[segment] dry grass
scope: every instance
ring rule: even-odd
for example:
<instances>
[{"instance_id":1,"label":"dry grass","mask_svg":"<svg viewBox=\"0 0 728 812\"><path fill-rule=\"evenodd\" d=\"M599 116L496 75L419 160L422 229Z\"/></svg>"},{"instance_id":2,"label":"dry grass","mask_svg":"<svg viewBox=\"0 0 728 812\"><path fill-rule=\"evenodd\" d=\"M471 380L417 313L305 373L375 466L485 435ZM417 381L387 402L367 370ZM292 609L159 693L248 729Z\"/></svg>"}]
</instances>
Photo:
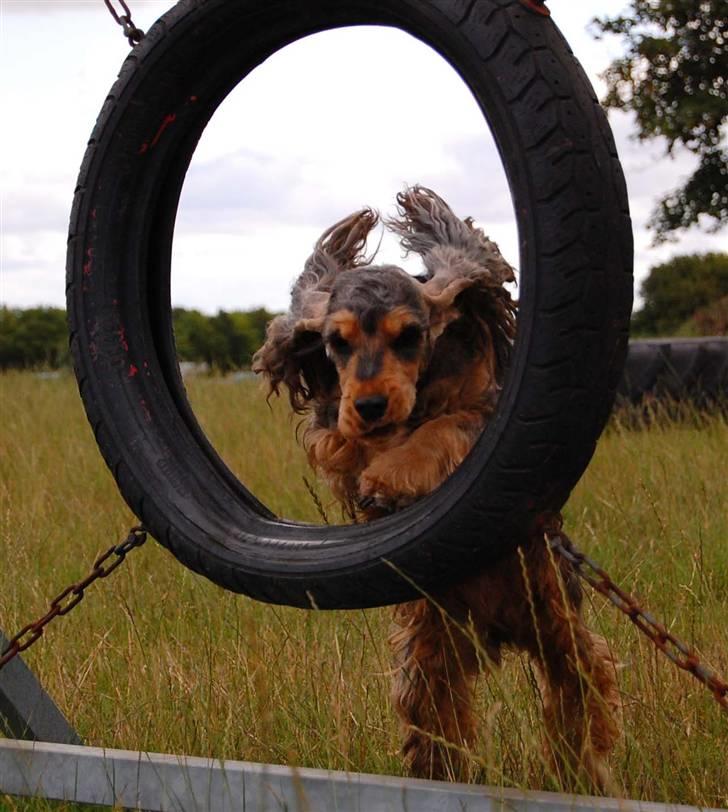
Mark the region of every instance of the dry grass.
<instances>
[{"instance_id":1,"label":"dry grass","mask_svg":"<svg viewBox=\"0 0 728 812\"><path fill-rule=\"evenodd\" d=\"M97 745L399 775L398 736L388 698L387 610L319 613L263 605L225 592L182 568L160 547L152 543L135 552L111 580L93 586L83 604L49 631L25 658L80 733ZM728 425L717 416L702 423L657 421L649 429L636 431L616 422L604 436L591 466L566 507L566 527L572 537L681 636L696 644L710 665L728 674L728 528L726 472ZM70 377L49 380L11 373L0 377L0 503L1 525L0 618L7 634L42 612L50 595L87 572L95 555L123 536L133 521L100 458ZM619 678L625 701L626 735L613 762L628 797L717 807L728 806L727 720L702 686L675 668L598 596L592 597L589 622L607 637L625 668ZM285 408L268 409L255 383L201 378L190 383L190 397L203 426L232 469L277 513L316 521L318 512L302 479L308 473ZM528 663L514 656L497 678L482 682L481 741L474 755L478 780L510 786L557 789L540 762L538 705ZM0 809L58 809L57 805L0 798Z\"/></svg>"}]
</instances>

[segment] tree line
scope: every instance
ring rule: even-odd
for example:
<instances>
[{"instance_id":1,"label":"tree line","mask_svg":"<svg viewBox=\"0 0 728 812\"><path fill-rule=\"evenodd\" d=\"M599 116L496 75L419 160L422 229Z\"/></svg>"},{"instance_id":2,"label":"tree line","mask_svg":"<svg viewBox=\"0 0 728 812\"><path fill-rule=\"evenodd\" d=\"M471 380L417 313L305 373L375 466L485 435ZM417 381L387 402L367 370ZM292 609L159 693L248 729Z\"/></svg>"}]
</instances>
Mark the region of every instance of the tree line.
<instances>
[{"instance_id":1,"label":"tree line","mask_svg":"<svg viewBox=\"0 0 728 812\"><path fill-rule=\"evenodd\" d=\"M728 335L728 253L681 255L651 268L641 287L642 307L632 315L632 333L633 337ZM246 311L220 311L214 315L206 315L195 309L173 308L173 317L178 360L204 364L210 372L226 373L250 368L253 353L264 343L266 325L275 314L263 308ZM59 308L41 307L22 309L2 307L0 311L0 369L57 369L70 364L65 311Z\"/></svg>"},{"instance_id":2,"label":"tree line","mask_svg":"<svg viewBox=\"0 0 728 812\"><path fill-rule=\"evenodd\" d=\"M713 252L704 254L680 255L651 268L640 289L643 307L633 313L631 323L631 336L638 337L728 335L728 253Z\"/></svg>"},{"instance_id":3,"label":"tree line","mask_svg":"<svg viewBox=\"0 0 728 812\"><path fill-rule=\"evenodd\" d=\"M173 308L175 338L179 360L205 364L210 371L225 373L249 368L253 354L264 341L266 324L275 314L263 308L246 311L220 311L214 315L207 315L193 309ZM2 306L0 310L0 369L58 369L70 365L66 316L64 308L40 307L21 309Z\"/></svg>"},{"instance_id":4,"label":"tree line","mask_svg":"<svg viewBox=\"0 0 728 812\"><path fill-rule=\"evenodd\" d=\"M193 309L173 308L173 320L177 352L179 360L206 364L209 370L223 373L250 368L253 354L264 343L266 324L276 315L262 307L247 311L218 311L217 315L209 316Z\"/></svg>"}]
</instances>

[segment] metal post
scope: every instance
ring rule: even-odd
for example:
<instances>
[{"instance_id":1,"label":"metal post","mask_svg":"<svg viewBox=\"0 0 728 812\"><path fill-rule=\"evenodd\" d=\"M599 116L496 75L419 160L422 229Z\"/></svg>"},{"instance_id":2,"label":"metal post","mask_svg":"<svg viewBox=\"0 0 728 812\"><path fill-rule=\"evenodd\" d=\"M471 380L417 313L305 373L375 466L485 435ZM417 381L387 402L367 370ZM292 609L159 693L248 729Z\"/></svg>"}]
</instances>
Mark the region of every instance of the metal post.
<instances>
[{"instance_id":1,"label":"metal post","mask_svg":"<svg viewBox=\"0 0 728 812\"><path fill-rule=\"evenodd\" d=\"M43 688L33 673L25 664L19 655L0 669L0 732L14 738L68 744L83 744L82 740ZM0 652L8 645L8 640L0 630Z\"/></svg>"}]
</instances>

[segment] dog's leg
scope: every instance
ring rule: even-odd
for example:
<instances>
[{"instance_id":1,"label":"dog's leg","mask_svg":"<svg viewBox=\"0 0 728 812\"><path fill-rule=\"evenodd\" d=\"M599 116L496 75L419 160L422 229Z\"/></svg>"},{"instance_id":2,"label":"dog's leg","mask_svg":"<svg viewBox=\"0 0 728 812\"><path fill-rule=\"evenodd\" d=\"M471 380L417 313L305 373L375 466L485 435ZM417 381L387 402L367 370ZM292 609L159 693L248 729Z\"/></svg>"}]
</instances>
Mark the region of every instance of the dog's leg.
<instances>
[{"instance_id":1,"label":"dog's leg","mask_svg":"<svg viewBox=\"0 0 728 812\"><path fill-rule=\"evenodd\" d=\"M580 613L581 590L574 574L565 562L553 560L544 548L538 548L522 558L524 579L528 576L527 599L532 602L535 628L528 648L538 667L544 703L547 755L565 785L586 787L604 792L613 792L619 788L610 775L606 760L620 734L621 704L616 681L616 664L604 639L587 628Z\"/></svg>"},{"instance_id":2,"label":"dog's leg","mask_svg":"<svg viewBox=\"0 0 728 812\"><path fill-rule=\"evenodd\" d=\"M460 412L454 414L444 415L429 421L414 431L404 443L375 457L361 475L359 489L362 496L371 497L381 503L401 507L430 492L443 482L459 465L470 450L483 425L483 415L470 412Z\"/></svg>"},{"instance_id":3,"label":"dog's leg","mask_svg":"<svg viewBox=\"0 0 728 812\"><path fill-rule=\"evenodd\" d=\"M305 431L303 441L310 465L324 477L333 494L343 505L347 505L357 496L358 480L359 475L366 462L367 457L361 444L343 437L339 430L313 426Z\"/></svg>"},{"instance_id":4,"label":"dog's leg","mask_svg":"<svg viewBox=\"0 0 728 812\"><path fill-rule=\"evenodd\" d=\"M467 758L464 751L473 739L474 723L471 709L473 682L478 669L475 647L459 622L428 600L420 600L399 606L395 611L396 629L390 638L395 664L393 691L394 704L401 721L404 735L403 752L405 762L412 775L425 778L462 780L466 778Z\"/></svg>"}]
</instances>

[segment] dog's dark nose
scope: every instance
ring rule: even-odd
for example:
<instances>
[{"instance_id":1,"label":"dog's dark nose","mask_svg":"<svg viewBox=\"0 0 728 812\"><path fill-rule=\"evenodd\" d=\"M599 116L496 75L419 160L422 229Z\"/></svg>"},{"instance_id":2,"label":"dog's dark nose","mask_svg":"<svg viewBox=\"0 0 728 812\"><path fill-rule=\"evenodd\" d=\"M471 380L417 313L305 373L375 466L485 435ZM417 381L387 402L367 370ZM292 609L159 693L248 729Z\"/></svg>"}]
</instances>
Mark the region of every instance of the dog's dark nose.
<instances>
[{"instance_id":1,"label":"dog's dark nose","mask_svg":"<svg viewBox=\"0 0 728 812\"><path fill-rule=\"evenodd\" d=\"M358 413L367 422L374 422L380 419L385 414L388 403L387 397L379 395L357 399L354 404Z\"/></svg>"}]
</instances>

